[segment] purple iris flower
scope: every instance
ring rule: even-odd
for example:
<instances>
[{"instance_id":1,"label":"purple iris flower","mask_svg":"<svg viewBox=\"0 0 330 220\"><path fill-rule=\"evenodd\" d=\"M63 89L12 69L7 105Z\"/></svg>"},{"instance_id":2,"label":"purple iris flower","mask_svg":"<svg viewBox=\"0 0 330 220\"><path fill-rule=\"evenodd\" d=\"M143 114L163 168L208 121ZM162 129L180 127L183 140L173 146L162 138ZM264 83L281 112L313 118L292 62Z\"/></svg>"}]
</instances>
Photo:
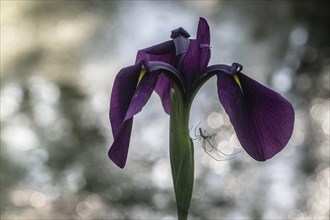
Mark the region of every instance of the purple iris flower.
<instances>
[{"instance_id":1,"label":"purple iris flower","mask_svg":"<svg viewBox=\"0 0 330 220\"><path fill-rule=\"evenodd\" d=\"M289 140L293 132L294 112L292 105L279 94L264 86L242 73L242 66L236 62L231 65L208 65L211 54L210 45L210 33L208 23L204 18L200 18L197 33L196 39L187 39L191 36L182 28L175 29L171 35L172 40L138 51L135 65L121 69L115 79L111 96L110 111L110 118L114 141L108 153L110 159L121 168L125 166L128 152L134 114L139 113L150 97L153 91L157 92L161 99L163 107L166 113L170 114L171 110L171 90L177 90L183 95L183 104L189 112L193 99L201 86L209 79L215 75L217 76L218 95L219 99L230 119L241 145L249 155L259 162L269 159L282 150Z\"/></svg>"}]
</instances>

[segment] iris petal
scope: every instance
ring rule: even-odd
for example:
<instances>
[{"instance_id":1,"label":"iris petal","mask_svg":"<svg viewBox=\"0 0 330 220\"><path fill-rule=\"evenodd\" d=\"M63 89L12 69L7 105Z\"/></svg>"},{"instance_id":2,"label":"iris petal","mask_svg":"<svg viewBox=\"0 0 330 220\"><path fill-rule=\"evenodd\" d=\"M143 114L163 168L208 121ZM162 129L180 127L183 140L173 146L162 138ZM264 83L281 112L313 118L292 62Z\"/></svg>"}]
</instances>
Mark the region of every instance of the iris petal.
<instances>
[{"instance_id":1,"label":"iris petal","mask_svg":"<svg viewBox=\"0 0 330 220\"><path fill-rule=\"evenodd\" d=\"M144 77L142 78L137 87L128 109L124 120L127 120L131 118L136 114L141 111L143 107L149 99L156 85L156 84L158 77L158 73L156 72L152 72L150 73L146 73Z\"/></svg>"},{"instance_id":2,"label":"iris petal","mask_svg":"<svg viewBox=\"0 0 330 220\"><path fill-rule=\"evenodd\" d=\"M183 94L185 91L183 83L183 80L180 74L177 69L176 69L172 66L166 63L162 62L154 61L150 61L150 70L153 71L158 71L162 73L158 78L157 85L156 83L155 91L158 93L162 100L162 104L164 109L167 114L170 114L170 93L172 86L172 82L174 82L181 91Z\"/></svg>"},{"instance_id":3,"label":"iris petal","mask_svg":"<svg viewBox=\"0 0 330 220\"><path fill-rule=\"evenodd\" d=\"M136 63L138 63L144 59L148 56L149 56L150 61L159 61L167 63L173 65L175 64L176 55L176 51L174 43L172 40L170 40L154 46L139 50L137 54L136 61Z\"/></svg>"},{"instance_id":4,"label":"iris petal","mask_svg":"<svg viewBox=\"0 0 330 220\"><path fill-rule=\"evenodd\" d=\"M140 62L148 56L151 62L152 61L158 61L166 63L174 67L177 63L176 50L174 42L170 40L154 46L143 49L138 51L136 59L136 63ZM169 113L168 97L170 96L170 90L167 88L171 87L171 81L163 77L159 77L159 81L157 84L156 90L155 90L160 97L162 102L162 104L166 113Z\"/></svg>"},{"instance_id":5,"label":"iris petal","mask_svg":"<svg viewBox=\"0 0 330 220\"><path fill-rule=\"evenodd\" d=\"M113 87L111 96L110 109L109 115L111 124L114 141L108 153L109 158L115 162L119 167L123 168L126 162L127 154L129 143L132 125L132 119L124 122L125 115L135 92L136 86L137 85L140 71L141 70L139 65L134 65L129 67L123 68L117 75Z\"/></svg>"},{"instance_id":6,"label":"iris petal","mask_svg":"<svg viewBox=\"0 0 330 220\"><path fill-rule=\"evenodd\" d=\"M120 168L124 168L124 167L126 163L129 146L131 134L133 119L134 118L131 118L123 123L119 130L111 147L108 153L109 158Z\"/></svg>"},{"instance_id":7,"label":"iris petal","mask_svg":"<svg viewBox=\"0 0 330 220\"><path fill-rule=\"evenodd\" d=\"M136 86L138 82L139 74L141 69L140 69L139 65L134 65L129 67L123 68L117 75L115 79L112 91L110 105L110 110L109 114L113 135L115 139L122 125L128 108L130 104L132 98L135 92Z\"/></svg>"},{"instance_id":8,"label":"iris petal","mask_svg":"<svg viewBox=\"0 0 330 220\"><path fill-rule=\"evenodd\" d=\"M151 72L155 71L159 71L163 73L165 75L178 86L181 91L182 92L184 93L185 91L183 78L182 78L180 73L177 69L170 65L166 63L162 62L161 62L154 61L150 62L150 70Z\"/></svg>"},{"instance_id":9,"label":"iris petal","mask_svg":"<svg viewBox=\"0 0 330 220\"><path fill-rule=\"evenodd\" d=\"M167 114L170 114L170 91L172 87L170 82L168 78L165 75L161 74L158 78L157 85L156 83L155 91L160 95L158 96L162 97L162 104L164 109Z\"/></svg>"},{"instance_id":10,"label":"iris petal","mask_svg":"<svg viewBox=\"0 0 330 220\"><path fill-rule=\"evenodd\" d=\"M200 70L205 69L207 66L211 56L210 43L210 33L209 26L207 22L204 18L200 18L197 33L197 39L200 45Z\"/></svg>"},{"instance_id":11,"label":"iris petal","mask_svg":"<svg viewBox=\"0 0 330 220\"><path fill-rule=\"evenodd\" d=\"M190 42L190 40L182 36L179 36L173 39L173 40L175 44L176 51L176 55L178 55L182 54L186 52L189 46Z\"/></svg>"},{"instance_id":12,"label":"iris petal","mask_svg":"<svg viewBox=\"0 0 330 220\"><path fill-rule=\"evenodd\" d=\"M197 34L197 40L199 40L201 44L205 44L210 45L210 33L209 26L206 20L207 19L205 19L201 17L199 21L198 29Z\"/></svg>"},{"instance_id":13,"label":"iris petal","mask_svg":"<svg viewBox=\"0 0 330 220\"><path fill-rule=\"evenodd\" d=\"M210 59L211 55L211 51L209 46L210 42L210 36L209 27L207 22L204 18L200 18L197 33L197 40L191 40L188 50L184 58L182 66L183 68L183 72L187 87L192 84L198 79L200 75L202 70L206 68Z\"/></svg>"},{"instance_id":14,"label":"iris petal","mask_svg":"<svg viewBox=\"0 0 330 220\"><path fill-rule=\"evenodd\" d=\"M194 86L194 91L201 87L204 83L212 77L217 74L223 73L227 73L230 74L230 66L221 64L217 64L219 65L214 65L210 66L203 70L203 72L202 72L197 80L196 79L193 88Z\"/></svg>"},{"instance_id":15,"label":"iris petal","mask_svg":"<svg viewBox=\"0 0 330 220\"><path fill-rule=\"evenodd\" d=\"M233 125L240 143L250 156L259 161L263 161L272 157L283 149L289 140L293 132L294 116L294 111L292 105L280 95L241 73L237 73L244 95L236 82L233 76L225 73L218 73L218 92L219 98Z\"/></svg>"},{"instance_id":16,"label":"iris petal","mask_svg":"<svg viewBox=\"0 0 330 220\"><path fill-rule=\"evenodd\" d=\"M192 85L197 76L197 74L200 70L200 60L201 62L200 53L200 43L196 40L192 40L190 43L188 50L183 60L182 69L183 74L187 89L189 85Z\"/></svg>"}]
</instances>

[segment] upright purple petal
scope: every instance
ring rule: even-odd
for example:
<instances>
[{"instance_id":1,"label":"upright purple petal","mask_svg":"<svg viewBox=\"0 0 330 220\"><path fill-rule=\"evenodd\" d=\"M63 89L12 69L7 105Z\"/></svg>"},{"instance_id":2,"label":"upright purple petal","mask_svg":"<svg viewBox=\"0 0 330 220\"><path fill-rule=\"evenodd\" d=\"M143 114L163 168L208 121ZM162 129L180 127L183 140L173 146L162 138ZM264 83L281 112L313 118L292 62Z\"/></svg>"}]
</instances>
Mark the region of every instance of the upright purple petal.
<instances>
[{"instance_id":1,"label":"upright purple petal","mask_svg":"<svg viewBox=\"0 0 330 220\"><path fill-rule=\"evenodd\" d=\"M146 104L150 97L156 85L156 84L158 77L158 73L156 72L152 72L150 73L146 73L144 77L142 78L137 87L128 109L124 120L127 120L131 118L136 114L141 111L144 105Z\"/></svg>"},{"instance_id":2,"label":"upright purple petal","mask_svg":"<svg viewBox=\"0 0 330 220\"><path fill-rule=\"evenodd\" d=\"M238 73L238 76L241 88L231 75L224 73L218 73L218 93L220 101L224 107L231 121L241 144L250 156L259 161L263 161L272 157L283 149L292 135L294 122L294 111L292 105L280 95L241 73Z\"/></svg>"},{"instance_id":3,"label":"upright purple petal","mask_svg":"<svg viewBox=\"0 0 330 220\"><path fill-rule=\"evenodd\" d=\"M207 66L211 56L210 43L210 29L206 19L205 19L201 17L199 21L197 33L197 39L200 44L200 70L205 69Z\"/></svg>"},{"instance_id":4,"label":"upright purple petal","mask_svg":"<svg viewBox=\"0 0 330 220\"><path fill-rule=\"evenodd\" d=\"M179 36L173 39L175 45L176 51L176 55L180 55L186 52L189 46L190 42L190 40L182 36Z\"/></svg>"},{"instance_id":5,"label":"upright purple petal","mask_svg":"<svg viewBox=\"0 0 330 220\"><path fill-rule=\"evenodd\" d=\"M171 37L173 39L174 39L180 36L180 35L185 38L189 38L190 36L190 35L184 28L180 27L174 30L172 30L170 38Z\"/></svg>"},{"instance_id":6,"label":"upright purple petal","mask_svg":"<svg viewBox=\"0 0 330 220\"><path fill-rule=\"evenodd\" d=\"M198 41L196 40L192 40L188 49L188 50L183 59L182 66L182 73L184 78L185 84L185 86L188 90L190 84L191 85L192 85L196 76L196 72L199 71L199 63L200 59L199 54L200 46Z\"/></svg>"},{"instance_id":7,"label":"upright purple petal","mask_svg":"<svg viewBox=\"0 0 330 220\"><path fill-rule=\"evenodd\" d=\"M210 33L209 26L206 20L207 19L205 19L201 17L199 21L199 23L197 33L197 40L199 40L201 44L205 44L210 45Z\"/></svg>"},{"instance_id":8,"label":"upright purple petal","mask_svg":"<svg viewBox=\"0 0 330 220\"><path fill-rule=\"evenodd\" d=\"M132 121L128 121L124 122L124 119L129 106L135 91L139 76L140 70L139 65L134 65L129 67L123 68L117 75L115 79L112 91L110 105L110 110L109 114L114 140L114 142L111 147L108 154L111 160L112 160L120 167L125 164L129 143L132 124Z\"/></svg>"},{"instance_id":9,"label":"upright purple petal","mask_svg":"<svg viewBox=\"0 0 330 220\"><path fill-rule=\"evenodd\" d=\"M171 32L171 38L172 38L175 45L176 53L176 55L178 55L182 54L186 52L189 46L190 42L190 40L188 39L190 36L190 34L185 30L181 27L177 29L176 29Z\"/></svg>"},{"instance_id":10,"label":"upright purple petal","mask_svg":"<svg viewBox=\"0 0 330 220\"><path fill-rule=\"evenodd\" d=\"M188 50L185 55L182 66L183 66L183 71L184 77L186 81L187 86L192 85L195 81L200 75L202 70L206 68L210 59L211 55L210 44L210 36L209 27L207 22L204 18L200 18L197 33L197 40L191 40Z\"/></svg>"}]
</instances>

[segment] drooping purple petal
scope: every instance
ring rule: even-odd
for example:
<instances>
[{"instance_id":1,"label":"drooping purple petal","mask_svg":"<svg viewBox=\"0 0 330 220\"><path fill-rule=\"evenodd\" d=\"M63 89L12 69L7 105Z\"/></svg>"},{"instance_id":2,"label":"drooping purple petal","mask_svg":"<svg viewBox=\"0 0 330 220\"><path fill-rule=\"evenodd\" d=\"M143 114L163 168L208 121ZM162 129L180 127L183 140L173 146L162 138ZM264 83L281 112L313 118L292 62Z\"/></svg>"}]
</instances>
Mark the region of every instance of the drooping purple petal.
<instances>
[{"instance_id":1,"label":"drooping purple petal","mask_svg":"<svg viewBox=\"0 0 330 220\"><path fill-rule=\"evenodd\" d=\"M113 143L108 152L108 153L109 158L119 167L123 169L126 163L129 146L131 134L133 119L133 118L130 119L124 122L118 131Z\"/></svg>"},{"instance_id":2,"label":"drooping purple petal","mask_svg":"<svg viewBox=\"0 0 330 220\"><path fill-rule=\"evenodd\" d=\"M128 108L135 92L136 86L138 82L140 71L141 70L139 65L133 65L120 70L116 77L113 85L110 103L110 109L109 114L113 135L115 139L122 125Z\"/></svg>"},{"instance_id":3,"label":"drooping purple petal","mask_svg":"<svg viewBox=\"0 0 330 220\"><path fill-rule=\"evenodd\" d=\"M139 76L140 70L140 65L134 65L129 67L123 68L117 75L113 87L111 96L110 107L109 115L111 124L114 141L108 153L110 159L114 161L119 167L123 168L126 162L127 154L129 143L131 131L132 123L133 118L124 122L125 115L129 106L135 91Z\"/></svg>"},{"instance_id":4,"label":"drooping purple petal","mask_svg":"<svg viewBox=\"0 0 330 220\"><path fill-rule=\"evenodd\" d=\"M231 74L218 73L218 92L219 98L233 125L240 143L250 156L259 161L263 161L269 159L282 150L289 140L293 132L294 116L294 111L292 105L280 95L241 73L237 73L241 85L241 89Z\"/></svg>"},{"instance_id":5,"label":"drooping purple petal","mask_svg":"<svg viewBox=\"0 0 330 220\"><path fill-rule=\"evenodd\" d=\"M194 84L193 87L193 91L195 91L197 92L202 85L209 79L215 75L220 74L229 74L233 76L235 73L240 72L243 68L244 67L240 64L238 63L232 63L232 65L230 66L222 64L218 64L210 66L209 66L203 70L199 76L200 77L196 79Z\"/></svg>"},{"instance_id":6,"label":"drooping purple petal","mask_svg":"<svg viewBox=\"0 0 330 220\"><path fill-rule=\"evenodd\" d=\"M162 104L164 109L167 114L170 114L170 97L171 83L167 77L165 75L161 74L160 76L159 74L158 80L156 85L155 90L159 95L161 98L162 96Z\"/></svg>"},{"instance_id":7,"label":"drooping purple petal","mask_svg":"<svg viewBox=\"0 0 330 220\"><path fill-rule=\"evenodd\" d=\"M137 63L144 59L148 56L151 62L152 61L158 61L166 63L174 67L175 67L178 61L177 59L175 46L174 41L170 40L160 44L140 50L138 51L136 59L136 63ZM171 85L170 80L160 77L159 80L160 80L157 84L156 91L159 96L160 96L162 103L163 106L166 113L169 113L169 109L167 108L168 98L170 94L168 89Z\"/></svg>"},{"instance_id":8,"label":"drooping purple petal","mask_svg":"<svg viewBox=\"0 0 330 220\"><path fill-rule=\"evenodd\" d=\"M195 91L197 92L202 85L208 80L214 76L214 75L222 73L226 73L230 74L230 66L222 64L218 64L216 65L208 66L207 68L203 70L199 76L195 81L194 85L193 86L193 91Z\"/></svg>"},{"instance_id":9,"label":"drooping purple petal","mask_svg":"<svg viewBox=\"0 0 330 220\"><path fill-rule=\"evenodd\" d=\"M172 82L176 85L179 90L183 93L185 92L184 83L183 79L179 71L175 68L167 63L155 61L151 61L150 64L150 71L158 71L162 73L158 78L157 84L156 85L155 90L159 95L161 97L162 103L164 109L167 114L170 114L170 93L172 86Z\"/></svg>"},{"instance_id":10,"label":"drooping purple petal","mask_svg":"<svg viewBox=\"0 0 330 220\"><path fill-rule=\"evenodd\" d=\"M137 87L128 109L124 120L127 120L131 118L136 114L141 111L144 105L146 104L150 97L156 85L156 84L158 77L158 72L151 72L145 74L139 83Z\"/></svg>"},{"instance_id":11,"label":"drooping purple petal","mask_svg":"<svg viewBox=\"0 0 330 220\"><path fill-rule=\"evenodd\" d=\"M181 74L177 69L170 65L166 63L162 62L155 61L151 61L150 64L150 70L151 72L155 71L159 71L165 75L173 82L176 84L183 94L184 92L185 94L184 81L182 77Z\"/></svg>"}]
</instances>

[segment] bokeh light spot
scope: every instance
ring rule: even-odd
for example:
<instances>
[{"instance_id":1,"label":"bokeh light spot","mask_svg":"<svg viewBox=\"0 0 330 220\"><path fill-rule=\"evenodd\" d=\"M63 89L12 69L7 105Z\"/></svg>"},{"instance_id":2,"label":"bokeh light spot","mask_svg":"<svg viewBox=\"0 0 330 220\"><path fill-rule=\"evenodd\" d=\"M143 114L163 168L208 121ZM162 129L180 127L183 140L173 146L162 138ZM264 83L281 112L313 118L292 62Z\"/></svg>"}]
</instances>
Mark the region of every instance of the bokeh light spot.
<instances>
[{"instance_id":1,"label":"bokeh light spot","mask_svg":"<svg viewBox=\"0 0 330 220\"><path fill-rule=\"evenodd\" d=\"M208 125L212 128L217 129L215 128L219 128L223 125L224 121L223 117L220 113L216 112L213 112L208 116L207 121Z\"/></svg>"}]
</instances>

